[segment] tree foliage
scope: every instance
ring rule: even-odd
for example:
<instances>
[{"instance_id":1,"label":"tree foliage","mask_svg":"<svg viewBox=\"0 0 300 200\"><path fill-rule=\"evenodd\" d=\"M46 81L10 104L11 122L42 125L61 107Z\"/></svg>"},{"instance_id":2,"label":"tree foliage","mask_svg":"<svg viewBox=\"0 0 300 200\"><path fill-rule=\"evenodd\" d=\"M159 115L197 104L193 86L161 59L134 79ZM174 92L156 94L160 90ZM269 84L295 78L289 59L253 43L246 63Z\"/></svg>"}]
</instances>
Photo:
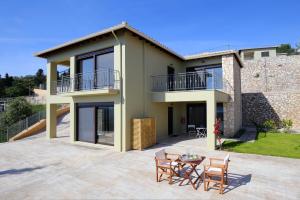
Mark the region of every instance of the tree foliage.
<instances>
[{"instance_id":1,"label":"tree foliage","mask_svg":"<svg viewBox=\"0 0 300 200\"><path fill-rule=\"evenodd\" d=\"M5 124L8 126L14 123L23 119L32 114L32 106L28 103L24 97L17 97L8 103L7 110L6 110L4 118L5 118Z\"/></svg>"},{"instance_id":2,"label":"tree foliage","mask_svg":"<svg viewBox=\"0 0 300 200\"><path fill-rule=\"evenodd\" d=\"M31 95L34 87L39 87L41 83L42 84L45 84L46 80L46 77L42 69L38 69L38 70L35 75L31 75L22 77L14 77L10 76L6 73L3 79L0 75L0 98L7 97L14 97Z\"/></svg>"},{"instance_id":3,"label":"tree foliage","mask_svg":"<svg viewBox=\"0 0 300 200\"><path fill-rule=\"evenodd\" d=\"M285 53L290 54L295 52L295 49L290 46L292 45L288 44L282 44L277 48L277 52L280 53Z\"/></svg>"}]
</instances>

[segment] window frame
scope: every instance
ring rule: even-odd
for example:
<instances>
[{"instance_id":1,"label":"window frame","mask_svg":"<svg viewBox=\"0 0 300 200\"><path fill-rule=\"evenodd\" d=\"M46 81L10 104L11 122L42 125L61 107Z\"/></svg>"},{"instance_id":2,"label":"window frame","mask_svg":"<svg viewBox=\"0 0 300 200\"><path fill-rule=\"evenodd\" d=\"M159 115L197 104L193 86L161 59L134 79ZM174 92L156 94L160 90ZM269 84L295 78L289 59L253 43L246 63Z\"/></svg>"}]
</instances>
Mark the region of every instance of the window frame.
<instances>
[{"instance_id":1,"label":"window frame","mask_svg":"<svg viewBox=\"0 0 300 200\"><path fill-rule=\"evenodd\" d=\"M262 51L261 53L261 57L270 57L270 52L268 51Z\"/></svg>"}]
</instances>

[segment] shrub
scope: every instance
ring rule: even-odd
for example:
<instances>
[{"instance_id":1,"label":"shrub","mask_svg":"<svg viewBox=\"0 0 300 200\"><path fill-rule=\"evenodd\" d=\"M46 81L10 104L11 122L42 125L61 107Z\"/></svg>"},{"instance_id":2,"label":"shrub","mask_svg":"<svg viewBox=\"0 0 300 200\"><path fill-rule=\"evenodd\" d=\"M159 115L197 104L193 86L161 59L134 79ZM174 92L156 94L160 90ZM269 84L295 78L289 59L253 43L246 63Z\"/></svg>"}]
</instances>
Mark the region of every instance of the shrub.
<instances>
[{"instance_id":1,"label":"shrub","mask_svg":"<svg viewBox=\"0 0 300 200\"><path fill-rule=\"evenodd\" d=\"M277 129L277 125L275 121L271 119L268 120L267 120L263 123L263 127L268 131L276 131Z\"/></svg>"},{"instance_id":2,"label":"shrub","mask_svg":"<svg viewBox=\"0 0 300 200\"><path fill-rule=\"evenodd\" d=\"M290 119L283 119L281 122L282 126L284 130L284 132L289 132L293 125L293 121Z\"/></svg>"},{"instance_id":3,"label":"shrub","mask_svg":"<svg viewBox=\"0 0 300 200\"><path fill-rule=\"evenodd\" d=\"M21 97L17 97L8 103L8 105L7 109L5 113L5 119L6 123L8 126L14 123L23 119L32 114L32 106L27 102L25 98Z\"/></svg>"}]
</instances>

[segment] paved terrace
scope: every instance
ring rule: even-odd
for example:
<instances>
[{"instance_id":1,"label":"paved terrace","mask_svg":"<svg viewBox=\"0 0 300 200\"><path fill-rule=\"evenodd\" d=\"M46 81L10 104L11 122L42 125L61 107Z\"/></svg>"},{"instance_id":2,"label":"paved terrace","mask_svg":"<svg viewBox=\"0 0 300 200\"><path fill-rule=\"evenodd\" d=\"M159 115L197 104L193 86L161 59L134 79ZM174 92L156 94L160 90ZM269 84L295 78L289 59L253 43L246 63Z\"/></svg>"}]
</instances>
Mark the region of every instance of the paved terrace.
<instances>
[{"instance_id":1,"label":"paved terrace","mask_svg":"<svg viewBox=\"0 0 300 200\"><path fill-rule=\"evenodd\" d=\"M167 181L156 183L155 178L155 172L153 156L155 152L162 148L166 148L170 152L179 152L184 153L189 149L201 155L223 157L227 153L216 151L206 151L202 140L193 139L179 142L179 138L174 138L170 141L161 143L150 149L143 151L132 151L125 153L118 153L107 147L95 148L69 144L67 136L68 122L68 114L60 122L58 128L59 138L50 141L44 138L45 133L26 139L12 143L0 144L0 189L1 199L97 199L101 198L108 199L190 199L300 199L300 192L299 188L300 160L265 156L231 153L231 160L229 168L229 181L230 185L225 191L225 195L219 195L217 190L204 191L202 183L195 192L191 185L179 186L177 182L170 186Z\"/></svg>"}]
</instances>

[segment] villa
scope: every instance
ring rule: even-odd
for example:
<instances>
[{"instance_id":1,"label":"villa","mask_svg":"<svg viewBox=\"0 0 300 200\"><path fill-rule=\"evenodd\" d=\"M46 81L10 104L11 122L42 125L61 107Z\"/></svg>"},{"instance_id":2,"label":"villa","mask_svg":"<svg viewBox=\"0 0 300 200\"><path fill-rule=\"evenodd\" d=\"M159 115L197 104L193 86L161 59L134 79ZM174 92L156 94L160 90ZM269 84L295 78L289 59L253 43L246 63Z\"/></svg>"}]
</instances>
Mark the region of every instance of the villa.
<instances>
[{"instance_id":1,"label":"villa","mask_svg":"<svg viewBox=\"0 0 300 200\"><path fill-rule=\"evenodd\" d=\"M116 151L127 151L131 149L132 135L132 119L150 117L155 119L157 141L165 139L172 135L186 134L190 124L205 129L207 133L207 149L215 149L215 143L214 126L216 118L222 119L222 128L225 136L233 136L242 127L241 78L240 71L243 66L239 53L235 51L224 51L184 56L180 55L148 36L125 23L117 25L104 30L37 53L36 56L47 59L47 138L56 138L56 112L57 104L70 104L70 140L99 144L113 145ZM57 76L57 67L62 65L69 68L69 74L65 76Z\"/></svg>"}]
</instances>

